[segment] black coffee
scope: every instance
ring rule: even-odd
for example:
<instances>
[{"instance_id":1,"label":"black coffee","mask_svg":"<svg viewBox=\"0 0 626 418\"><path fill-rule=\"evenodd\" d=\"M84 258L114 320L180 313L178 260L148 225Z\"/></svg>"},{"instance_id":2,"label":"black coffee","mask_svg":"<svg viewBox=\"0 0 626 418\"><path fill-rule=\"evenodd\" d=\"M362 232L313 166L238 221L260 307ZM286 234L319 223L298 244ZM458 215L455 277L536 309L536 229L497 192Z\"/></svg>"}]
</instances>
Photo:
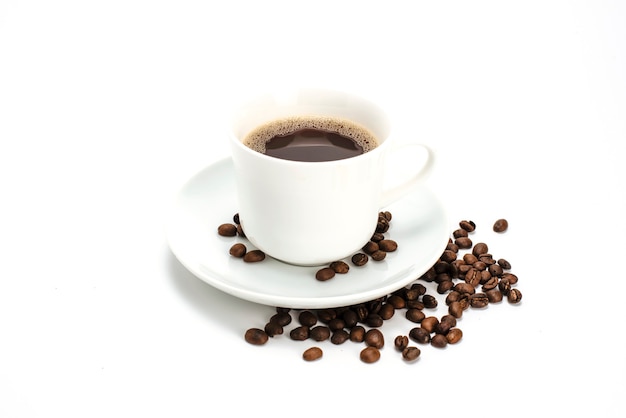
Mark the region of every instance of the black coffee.
<instances>
[{"instance_id":1,"label":"black coffee","mask_svg":"<svg viewBox=\"0 0 626 418\"><path fill-rule=\"evenodd\" d=\"M365 128L353 122L339 118L306 116L281 119L270 122L257 128L247 135L243 142L247 146L254 150L273 157L289 160L311 162L333 161L353 157L365 153L376 147L378 143L374 135Z\"/></svg>"}]
</instances>

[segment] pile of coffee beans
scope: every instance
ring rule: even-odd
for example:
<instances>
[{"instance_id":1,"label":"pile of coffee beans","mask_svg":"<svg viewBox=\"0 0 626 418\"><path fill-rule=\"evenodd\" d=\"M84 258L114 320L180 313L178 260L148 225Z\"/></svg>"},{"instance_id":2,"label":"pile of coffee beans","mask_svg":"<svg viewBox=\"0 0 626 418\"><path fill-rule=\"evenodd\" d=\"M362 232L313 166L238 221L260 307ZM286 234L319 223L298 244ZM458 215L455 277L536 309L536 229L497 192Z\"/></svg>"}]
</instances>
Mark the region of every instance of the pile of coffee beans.
<instances>
[{"instance_id":1,"label":"pile of coffee beans","mask_svg":"<svg viewBox=\"0 0 626 418\"><path fill-rule=\"evenodd\" d=\"M404 361L413 363L421 356L421 350L415 344L441 348L458 343L463 338L463 332L457 325L457 321L467 309L484 309L490 304L501 302L505 297L510 303L518 304L523 296L517 287L518 277L510 272L511 264L505 259L497 259L490 254L487 244L481 242L474 244L471 237L476 227L473 221L459 221L459 228L454 230L446 248L436 263L425 273L414 282L388 295L366 302L344 307L317 309L300 309L278 308L263 329L251 328L246 331L245 339L249 344L263 345L273 338L286 333L294 341L312 340L317 343L329 340L334 346L349 342L365 344L358 357L365 363L374 363L380 359L385 340L381 329L385 322L401 311L408 321L416 325L408 330L407 335L397 335L392 342ZM439 306L438 298L433 294L429 294L426 286L436 286L436 293L444 297L448 313L439 318L430 312ZM322 359L323 351L319 346L315 345L304 351L302 358L307 361ZM501 219L494 224L493 230L500 233L505 232L508 227L508 221ZM366 256L381 250L379 246L384 237L376 241L380 249L358 253ZM346 265L340 265L345 273L350 268ZM383 219L391 220L390 215L382 214ZM287 333L286 328L291 325L291 329Z\"/></svg>"}]
</instances>

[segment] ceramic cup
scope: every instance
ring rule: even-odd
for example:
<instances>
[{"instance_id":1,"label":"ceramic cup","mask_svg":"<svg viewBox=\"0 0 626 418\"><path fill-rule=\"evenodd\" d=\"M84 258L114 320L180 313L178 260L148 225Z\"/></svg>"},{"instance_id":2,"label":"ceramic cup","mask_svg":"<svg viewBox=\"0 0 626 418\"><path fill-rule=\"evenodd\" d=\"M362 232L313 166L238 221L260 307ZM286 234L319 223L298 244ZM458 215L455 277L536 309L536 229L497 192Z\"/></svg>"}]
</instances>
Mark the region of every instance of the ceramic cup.
<instances>
[{"instance_id":1,"label":"ceramic cup","mask_svg":"<svg viewBox=\"0 0 626 418\"><path fill-rule=\"evenodd\" d=\"M237 107L231 121L229 138L235 174L240 222L247 239L255 246L270 256L286 263L307 266L322 265L354 255L369 241L375 231L379 212L386 206L410 192L430 170L433 164L433 152L426 146L403 138L403 146L395 147L399 134L394 132L387 114L375 103L364 98L344 92L318 89L299 89L288 92L262 94ZM312 115L343 118L364 126L377 138L378 146L369 152L345 159L319 162L301 162L272 157L251 149L242 142L248 133L259 125L281 118ZM387 163L389 154L400 153L405 155L415 152L416 158L410 173L394 185L387 187L385 180L401 168ZM419 153L424 157L419 165Z\"/></svg>"}]
</instances>

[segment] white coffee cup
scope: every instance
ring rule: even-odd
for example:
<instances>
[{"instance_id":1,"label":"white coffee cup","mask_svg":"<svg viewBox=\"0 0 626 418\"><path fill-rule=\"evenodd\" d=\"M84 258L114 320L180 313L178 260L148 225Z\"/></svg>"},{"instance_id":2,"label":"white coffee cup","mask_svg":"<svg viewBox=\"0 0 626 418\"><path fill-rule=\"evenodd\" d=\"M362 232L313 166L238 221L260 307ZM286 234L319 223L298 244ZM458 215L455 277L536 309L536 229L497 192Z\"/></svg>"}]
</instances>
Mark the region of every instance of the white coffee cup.
<instances>
[{"instance_id":1,"label":"white coffee cup","mask_svg":"<svg viewBox=\"0 0 626 418\"><path fill-rule=\"evenodd\" d=\"M371 101L349 93L314 88L260 95L246 102L235 110L231 122L229 138L236 179L239 218L246 237L255 246L270 256L286 263L307 266L322 265L354 255L369 241L375 231L379 212L387 205L409 193L429 172L433 164L433 153L427 146L405 140L402 147L394 148L395 136L389 118L381 108ZM274 120L294 116L328 116L350 120L367 128L378 139L378 146L372 150L354 157L332 161L312 162L293 161L269 156L251 149L242 142L250 131L263 124ZM388 166L388 153L408 153L407 147L414 148L424 156L422 165L416 162L411 174L392 187L385 189L385 179L400 168Z\"/></svg>"}]
</instances>

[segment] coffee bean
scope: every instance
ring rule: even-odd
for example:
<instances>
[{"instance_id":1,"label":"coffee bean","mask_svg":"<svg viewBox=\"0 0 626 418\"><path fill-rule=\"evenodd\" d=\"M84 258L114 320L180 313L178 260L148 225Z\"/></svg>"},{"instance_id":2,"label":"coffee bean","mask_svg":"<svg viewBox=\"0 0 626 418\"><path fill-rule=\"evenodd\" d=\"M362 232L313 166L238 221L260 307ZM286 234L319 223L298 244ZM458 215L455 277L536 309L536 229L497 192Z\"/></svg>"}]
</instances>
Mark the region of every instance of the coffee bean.
<instances>
[{"instance_id":1,"label":"coffee bean","mask_svg":"<svg viewBox=\"0 0 626 418\"><path fill-rule=\"evenodd\" d=\"M233 224L226 223L224 224L219 225L218 229L218 233L220 236L224 236L231 237L236 235L237 233L237 226Z\"/></svg>"},{"instance_id":2,"label":"coffee bean","mask_svg":"<svg viewBox=\"0 0 626 418\"><path fill-rule=\"evenodd\" d=\"M369 241L362 249L366 254L371 254L379 250L380 248L378 243L373 241Z\"/></svg>"},{"instance_id":3,"label":"coffee bean","mask_svg":"<svg viewBox=\"0 0 626 418\"><path fill-rule=\"evenodd\" d=\"M455 240L455 244L461 249L468 249L472 247L472 241L470 238L466 237L462 237Z\"/></svg>"},{"instance_id":4,"label":"coffee bean","mask_svg":"<svg viewBox=\"0 0 626 418\"><path fill-rule=\"evenodd\" d=\"M366 254L362 253L358 253L354 255L353 255L351 259L352 263L357 266L362 266L366 264L368 260L368 256Z\"/></svg>"},{"instance_id":5,"label":"coffee bean","mask_svg":"<svg viewBox=\"0 0 626 418\"><path fill-rule=\"evenodd\" d=\"M461 318L464 310L462 305L460 301L455 301L450 304L448 310L449 314L456 318Z\"/></svg>"},{"instance_id":6,"label":"coffee bean","mask_svg":"<svg viewBox=\"0 0 626 418\"><path fill-rule=\"evenodd\" d=\"M443 280L438 284L437 289L437 293L440 294L447 294L454 286L454 282L451 280Z\"/></svg>"},{"instance_id":7,"label":"coffee bean","mask_svg":"<svg viewBox=\"0 0 626 418\"><path fill-rule=\"evenodd\" d=\"M380 216L384 217L387 221L391 221L392 219L392 213L388 211L383 211L379 213L379 217Z\"/></svg>"},{"instance_id":8,"label":"coffee bean","mask_svg":"<svg viewBox=\"0 0 626 418\"><path fill-rule=\"evenodd\" d=\"M348 309L343 312L341 316L344 321L346 328L352 328L357 325L358 321L358 318L356 313L351 309Z\"/></svg>"},{"instance_id":9,"label":"coffee bean","mask_svg":"<svg viewBox=\"0 0 626 418\"><path fill-rule=\"evenodd\" d=\"M408 347L407 347L402 350L402 356L404 360L409 361L415 361L420 356L421 352L419 348L412 346Z\"/></svg>"},{"instance_id":10,"label":"coffee bean","mask_svg":"<svg viewBox=\"0 0 626 418\"><path fill-rule=\"evenodd\" d=\"M371 254L371 258L375 261L380 261L384 260L387 254L387 252L380 250L378 250Z\"/></svg>"},{"instance_id":11,"label":"coffee bean","mask_svg":"<svg viewBox=\"0 0 626 418\"><path fill-rule=\"evenodd\" d=\"M337 317L332 319L328 322L328 326L331 331L337 331L337 330L345 328L345 323L343 319L341 318L337 318Z\"/></svg>"},{"instance_id":12,"label":"coffee bean","mask_svg":"<svg viewBox=\"0 0 626 418\"><path fill-rule=\"evenodd\" d=\"M309 336L310 330L308 326L300 326L295 328L290 331L290 337L292 340L299 341L303 341L309 338Z\"/></svg>"},{"instance_id":13,"label":"coffee bean","mask_svg":"<svg viewBox=\"0 0 626 418\"><path fill-rule=\"evenodd\" d=\"M317 347L311 347L304 351L302 356L305 361L312 361L320 359L323 355L323 352L321 348Z\"/></svg>"},{"instance_id":14,"label":"coffee bean","mask_svg":"<svg viewBox=\"0 0 626 418\"><path fill-rule=\"evenodd\" d=\"M506 270L510 270L511 268L511 264L505 259L500 258L502 259L498 259L497 264L500 265L502 269Z\"/></svg>"},{"instance_id":15,"label":"coffee bean","mask_svg":"<svg viewBox=\"0 0 626 418\"><path fill-rule=\"evenodd\" d=\"M380 250L387 252L393 252L397 250L398 246L398 245L395 240L388 239L384 239L378 243Z\"/></svg>"},{"instance_id":16,"label":"coffee bean","mask_svg":"<svg viewBox=\"0 0 626 418\"><path fill-rule=\"evenodd\" d=\"M483 283L482 288L484 292L491 290L497 287L499 282L499 281L498 277L491 277L490 279Z\"/></svg>"},{"instance_id":17,"label":"coffee bean","mask_svg":"<svg viewBox=\"0 0 626 418\"><path fill-rule=\"evenodd\" d=\"M309 334L309 338L310 338L316 341L324 341L330 338L330 333L331 335L330 329L327 327L322 325L318 325L310 329Z\"/></svg>"},{"instance_id":18,"label":"coffee bean","mask_svg":"<svg viewBox=\"0 0 626 418\"><path fill-rule=\"evenodd\" d=\"M436 308L438 304L437 300L434 296L426 294L427 295L423 295L422 300L424 304L425 308L432 309Z\"/></svg>"},{"instance_id":19,"label":"coffee bean","mask_svg":"<svg viewBox=\"0 0 626 418\"><path fill-rule=\"evenodd\" d=\"M501 276L503 273L503 268L498 264L492 264L494 265L490 265L488 270L491 276Z\"/></svg>"},{"instance_id":20,"label":"coffee bean","mask_svg":"<svg viewBox=\"0 0 626 418\"><path fill-rule=\"evenodd\" d=\"M396 309L401 309L405 308L406 304L406 303L405 299L398 295L390 295L387 300L387 304L391 305L392 306Z\"/></svg>"},{"instance_id":21,"label":"coffee bean","mask_svg":"<svg viewBox=\"0 0 626 418\"><path fill-rule=\"evenodd\" d=\"M482 308L486 307L489 303L489 299L485 293L478 293L474 294L469 297L470 305L473 308Z\"/></svg>"},{"instance_id":22,"label":"coffee bean","mask_svg":"<svg viewBox=\"0 0 626 418\"><path fill-rule=\"evenodd\" d=\"M445 335L441 334L435 334L431 339L430 344L431 342L431 345L437 348L443 348L447 346L448 342L447 338Z\"/></svg>"},{"instance_id":23,"label":"coffee bean","mask_svg":"<svg viewBox=\"0 0 626 418\"><path fill-rule=\"evenodd\" d=\"M456 328L451 328L446 335L446 338L449 344L455 344L459 342L462 338L463 334L461 330L462 329Z\"/></svg>"},{"instance_id":24,"label":"coffee bean","mask_svg":"<svg viewBox=\"0 0 626 418\"><path fill-rule=\"evenodd\" d=\"M503 299L503 294L497 287L492 289L485 292L487 296L490 303L497 303L502 301Z\"/></svg>"},{"instance_id":25,"label":"coffee bean","mask_svg":"<svg viewBox=\"0 0 626 418\"><path fill-rule=\"evenodd\" d=\"M421 328L424 329L430 333L434 332L434 330L436 326L439 322L438 318L433 316L431 316L424 318L421 322Z\"/></svg>"},{"instance_id":26,"label":"coffee bean","mask_svg":"<svg viewBox=\"0 0 626 418\"><path fill-rule=\"evenodd\" d=\"M454 244L453 242L449 242L446 247L447 252L448 251L451 251L455 253L455 254L459 252L459 248L458 245Z\"/></svg>"},{"instance_id":27,"label":"coffee bean","mask_svg":"<svg viewBox=\"0 0 626 418\"><path fill-rule=\"evenodd\" d=\"M370 240L374 242L378 242L384 239L384 234L376 232L375 232L371 238Z\"/></svg>"},{"instance_id":28,"label":"coffee bean","mask_svg":"<svg viewBox=\"0 0 626 418\"><path fill-rule=\"evenodd\" d=\"M478 257L480 255L488 253L488 246L484 243L481 242L474 245L474 247L472 250L472 254L473 254Z\"/></svg>"},{"instance_id":29,"label":"coffee bean","mask_svg":"<svg viewBox=\"0 0 626 418\"><path fill-rule=\"evenodd\" d=\"M475 230L476 226L474 222L470 220L469 221L465 220L464 220L459 223L459 225L460 227L465 230L469 232L473 232Z\"/></svg>"},{"instance_id":30,"label":"coffee bean","mask_svg":"<svg viewBox=\"0 0 626 418\"><path fill-rule=\"evenodd\" d=\"M331 339L331 343L332 343L336 345L342 344L347 341L350 337L349 333L346 330L342 329L338 329L340 330L335 330L332 334Z\"/></svg>"},{"instance_id":31,"label":"coffee bean","mask_svg":"<svg viewBox=\"0 0 626 418\"><path fill-rule=\"evenodd\" d=\"M250 263L259 262L265 259L265 253L260 250L253 250L246 253L243 258L244 261Z\"/></svg>"},{"instance_id":32,"label":"coffee bean","mask_svg":"<svg viewBox=\"0 0 626 418\"><path fill-rule=\"evenodd\" d=\"M507 300L511 303L515 304L520 302L522 298L522 293L518 289L514 288L509 291L509 292L507 296Z\"/></svg>"},{"instance_id":33,"label":"coffee bean","mask_svg":"<svg viewBox=\"0 0 626 418\"><path fill-rule=\"evenodd\" d=\"M320 321L326 324L328 324L331 320L336 318L337 317L337 313L335 309L329 308L325 308L327 309L321 309L317 310L317 316Z\"/></svg>"},{"instance_id":34,"label":"coffee bean","mask_svg":"<svg viewBox=\"0 0 626 418\"><path fill-rule=\"evenodd\" d=\"M420 323L425 317L425 315L421 310L417 309L408 309L405 314L406 319L407 319L412 322L416 323Z\"/></svg>"},{"instance_id":35,"label":"coffee bean","mask_svg":"<svg viewBox=\"0 0 626 418\"><path fill-rule=\"evenodd\" d=\"M329 267L335 271L335 273L340 274L344 274L348 273L349 269L349 265L346 263L342 261L336 261L331 263Z\"/></svg>"},{"instance_id":36,"label":"coffee bean","mask_svg":"<svg viewBox=\"0 0 626 418\"><path fill-rule=\"evenodd\" d=\"M245 245L241 243L236 243L230 248L229 253L231 255L237 258L243 258L246 253L247 249Z\"/></svg>"},{"instance_id":37,"label":"coffee bean","mask_svg":"<svg viewBox=\"0 0 626 418\"><path fill-rule=\"evenodd\" d=\"M508 228L508 221L505 219L499 219L494 223L493 228L493 230L498 233L500 233L505 232Z\"/></svg>"},{"instance_id":38,"label":"coffee bean","mask_svg":"<svg viewBox=\"0 0 626 418\"><path fill-rule=\"evenodd\" d=\"M448 324L452 327L455 327L457 323L457 322L456 318L451 315L447 314L445 315L443 315L440 320L440 323L444 323Z\"/></svg>"},{"instance_id":39,"label":"coffee bean","mask_svg":"<svg viewBox=\"0 0 626 418\"><path fill-rule=\"evenodd\" d=\"M394 306L388 303L385 303L381 308L379 312L379 314L383 320L387 320L391 319L394 315L395 314L395 310Z\"/></svg>"},{"instance_id":40,"label":"coffee bean","mask_svg":"<svg viewBox=\"0 0 626 418\"><path fill-rule=\"evenodd\" d=\"M245 238L246 236L244 232L241 224L238 224L237 227L237 233L240 237Z\"/></svg>"},{"instance_id":41,"label":"coffee bean","mask_svg":"<svg viewBox=\"0 0 626 418\"><path fill-rule=\"evenodd\" d=\"M359 343L364 341L365 335L365 328L359 325L358 325L350 329L350 339L351 341Z\"/></svg>"},{"instance_id":42,"label":"coffee bean","mask_svg":"<svg viewBox=\"0 0 626 418\"><path fill-rule=\"evenodd\" d=\"M457 259L457 252L450 250L448 250L448 249L444 251L440 258L443 261L450 263Z\"/></svg>"},{"instance_id":43,"label":"coffee bean","mask_svg":"<svg viewBox=\"0 0 626 418\"><path fill-rule=\"evenodd\" d=\"M502 294L506 296L508 295L511 289L511 284L508 278L502 278L499 282L498 287Z\"/></svg>"},{"instance_id":44,"label":"coffee bean","mask_svg":"<svg viewBox=\"0 0 626 418\"><path fill-rule=\"evenodd\" d=\"M251 344L256 345L261 345L265 344L268 340L268 336L265 331L258 328L249 328L245 333L245 341Z\"/></svg>"},{"instance_id":45,"label":"coffee bean","mask_svg":"<svg viewBox=\"0 0 626 418\"><path fill-rule=\"evenodd\" d=\"M465 263L466 264L471 266L478 261L478 257L471 253L467 253L463 255L463 260Z\"/></svg>"},{"instance_id":46,"label":"coffee bean","mask_svg":"<svg viewBox=\"0 0 626 418\"><path fill-rule=\"evenodd\" d=\"M381 348L384 346L384 338L383 334L380 330L376 329L369 329L365 334L364 340L365 344L372 347Z\"/></svg>"},{"instance_id":47,"label":"coffee bean","mask_svg":"<svg viewBox=\"0 0 626 418\"><path fill-rule=\"evenodd\" d=\"M509 273L505 273L502 275L502 279L506 279L507 280L509 284L514 285L518 282L518 278L515 274Z\"/></svg>"},{"instance_id":48,"label":"coffee bean","mask_svg":"<svg viewBox=\"0 0 626 418\"><path fill-rule=\"evenodd\" d=\"M460 238L465 238L469 235L467 230L461 228L456 230L452 233L453 238L457 239Z\"/></svg>"},{"instance_id":49,"label":"coffee bean","mask_svg":"<svg viewBox=\"0 0 626 418\"><path fill-rule=\"evenodd\" d=\"M304 326L310 327L314 326L317 322L318 321L317 317L313 312L306 310L299 312L298 319L299 323Z\"/></svg>"},{"instance_id":50,"label":"coffee bean","mask_svg":"<svg viewBox=\"0 0 626 418\"><path fill-rule=\"evenodd\" d=\"M375 313L370 313L367 317L365 323L369 326L375 328L380 327L382 326L384 321L380 315Z\"/></svg>"},{"instance_id":51,"label":"coffee bean","mask_svg":"<svg viewBox=\"0 0 626 418\"><path fill-rule=\"evenodd\" d=\"M435 325L434 332L437 334L441 334L446 335L453 326L452 323L448 321L444 322L440 321L439 323Z\"/></svg>"},{"instance_id":52,"label":"coffee bean","mask_svg":"<svg viewBox=\"0 0 626 418\"><path fill-rule=\"evenodd\" d=\"M461 294L465 294L470 295L475 293L475 287L473 284L464 282L460 282L456 284L455 285L453 289L459 293Z\"/></svg>"},{"instance_id":53,"label":"coffee bean","mask_svg":"<svg viewBox=\"0 0 626 418\"><path fill-rule=\"evenodd\" d=\"M291 315L288 312L282 311L275 313L270 319L270 322L274 322L284 327L285 326L291 323L292 319Z\"/></svg>"},{"instance_id":54,"label":"coffee bean","mask_svg":"<svg viewBox=\"0 0 626 418\"><path fill-rule=\"evenodd\" d=\"M380 352L378 349L374 347L369 346L365 348L360 352L360 358L363 362L368 363L373 363L377 362L380 358Z\"/></svg>"},{"instance_id":55,"label":"coffee bean","mask_svg":"<svg viewBox=\"0 0 626 418\"><path fill-rule=\"evenodd\" d=\"M430 332L420 327L414 327L416 328L412 328L409 332L409 336L412 340L422 344L426 344L430 342L431 336L430 337Z\"/></svg>"},{"instance_id":56,"label":"coffee bean","mask_svg":"<svg viewBox=\"0 0 626 418\"><path fill-rule=\"evenodd\" d=\"M465 282L475 288L476 287L480 284L481 278L482 277L479 271L473 267L466 273L466 274L464 278Z\"/></svg>"},{"instance_id":57,"label":"coffee bean","mask_svg":"<svg viewBox=\"0 0 626 418\"><path fill-rule=\"evenodd\" d=\"M315 277L318 281L326 281L331 279L336 275L335 270L329 267L325 267L317 271Z\"/></svg>"},{"instance_id":58,"label":"coffee bean","mask_svg":"<svg viewBox=\"0 0 626 418\"><path fill-rule=\"evenodd\" d=\"M404 350L408 345L409 344L409 340L407 336L399 335L394 340L394 346L400 351Z\"/></svg>"},{"instance_id":59,"label":"coffee bean","mask_svg":"<svg viewBox=\"0 0 626 418\"><path fill-rule=\"evenodd\" d=\"M283 334L283 326L282 326L276 322L270 321L265 325L264 330L266 334L270 337L274 337L275 335L279 335Z\"/></svg>"}]
</instances>

